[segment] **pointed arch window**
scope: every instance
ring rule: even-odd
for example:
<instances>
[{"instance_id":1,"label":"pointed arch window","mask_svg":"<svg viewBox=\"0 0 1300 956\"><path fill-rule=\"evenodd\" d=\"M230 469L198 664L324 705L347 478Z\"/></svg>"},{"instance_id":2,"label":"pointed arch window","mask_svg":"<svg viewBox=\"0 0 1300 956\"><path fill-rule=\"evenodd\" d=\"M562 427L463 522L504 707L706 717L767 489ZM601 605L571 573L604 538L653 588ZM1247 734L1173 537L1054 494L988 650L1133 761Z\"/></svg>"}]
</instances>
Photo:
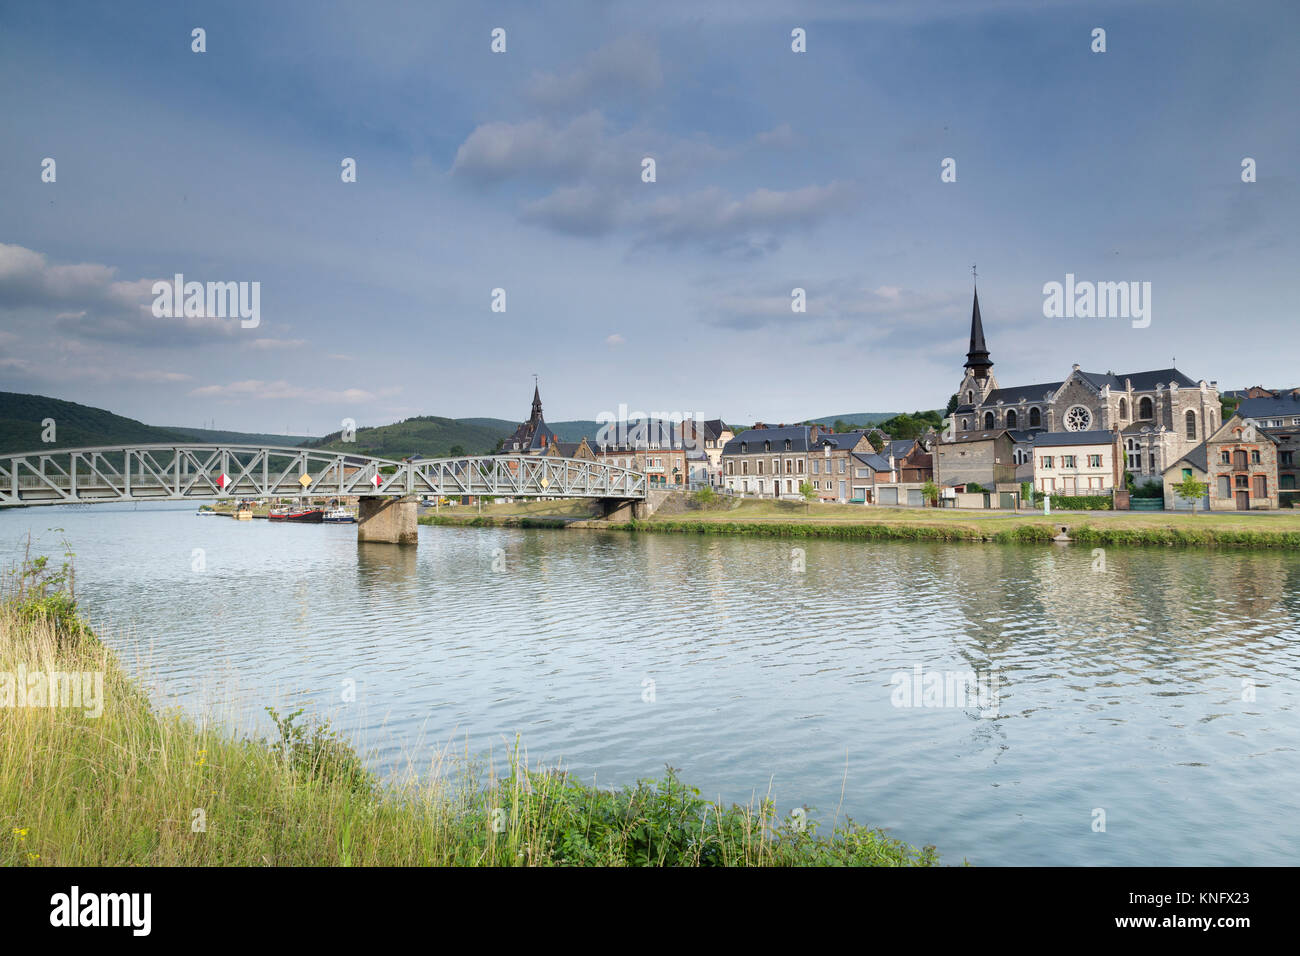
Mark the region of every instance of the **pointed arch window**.
<instances>
[{"instance_id":1,"label":"pointed arch window","mask_svg":"<svg viewBox=\"0 0 1300 956\"><path fill-rule=\"evenodd\" d=\"M1039 408L1035 407L1030 409L1029 418L1030 427L1041 427L1041 413Z\"/></svg>"},{"instance_id":2,"label":"pointed arch window","mask_svg":"<svg viewBox=\"0 0 1300 956\"><path fill-rule=\"evenodd\" d=\"M1140 400L1139 407L1138 416L1140 420L1149 420L1153 419L1153 405L1152 400L1148 397L1144 397Z\"/></svg>"},{"instance_id":3,"label":"pointed arch window","mask_svg":"<svg viewBox=\"0 0 1300 956\"><path fill-rule=\"evenodd\" d=\"M1186 427L1186 438L1189 440L1195 440L1197 436L1196 421L1196 416L1194 410L1188 410L1185 417Z\"/></svg>"},{"instance_id":4,"label":"pointed arch window","mask_svg":"<svg viewBox=\"0 0 1300 956\"><path fill-rule=\"evenodd\" d=\"M1006 418L1006 426L1008 429L1012 429L1016 428L1018 420L1017 413L1013 410L1008 410Z\"/></svg>"},{"instance_id":5,"label":"pointed arch window","mask_svg":"<svg viewBox=\"0 0 1300 956\"><path fill-rule=\"evenodd\" d=\"M1121 397L1118 404L1119 418L1122 420L1128 420L1128 410L1126 398Z\"/></svg>"},{"instance_id":6,"label":"pointed arch window","mask_svg":"<svg viewBox=\"0 0 1300 956\"><path fill-rule=\"evenodd\" d=\"M994 413L990 411L985 413L984 418L984 427L987 429L991 429L995 427L995 418Z\"/></svg>"}]
</instances>

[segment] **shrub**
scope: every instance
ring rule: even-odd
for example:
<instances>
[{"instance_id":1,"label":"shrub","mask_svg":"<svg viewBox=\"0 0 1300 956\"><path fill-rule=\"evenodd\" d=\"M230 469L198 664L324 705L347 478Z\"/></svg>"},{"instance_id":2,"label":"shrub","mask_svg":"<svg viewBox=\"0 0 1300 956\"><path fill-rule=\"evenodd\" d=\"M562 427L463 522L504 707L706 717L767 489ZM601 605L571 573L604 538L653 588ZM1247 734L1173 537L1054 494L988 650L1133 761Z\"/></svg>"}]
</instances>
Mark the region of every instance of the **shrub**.
<instances>
[{"instance_id":1,"label":"shrub","mask_svg":"<svg viewBox=\"0 0 1300 956\"><path fill-rule=\"evenodd\" d=\"M1091 495L1059 496L1053 495L1050 500L1053 510L1113 510L1113 498L1109 495Z\"/></svg>"}]
</instances>

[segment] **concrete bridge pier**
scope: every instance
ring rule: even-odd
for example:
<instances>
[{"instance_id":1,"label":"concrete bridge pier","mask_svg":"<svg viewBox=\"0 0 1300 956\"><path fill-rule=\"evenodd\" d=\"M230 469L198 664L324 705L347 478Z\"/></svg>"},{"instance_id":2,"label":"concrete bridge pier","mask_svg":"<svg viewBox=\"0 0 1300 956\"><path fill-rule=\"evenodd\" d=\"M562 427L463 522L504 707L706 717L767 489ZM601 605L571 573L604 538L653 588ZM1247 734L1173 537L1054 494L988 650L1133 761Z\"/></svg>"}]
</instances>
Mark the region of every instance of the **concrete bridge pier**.
<instances>
[{"instance_id":1,"label":"concrete bridge pier","mask_svg":"<svg viewBox=\"0 0 1300 956\"><path fill-rule=\"evenodd\" d=\"M610 498L598 499L600 510L600 517L605 520L624 522L634 519L643 519L649 516L650 512L645 501L641 500Z\"/></svg>"},{"instance_id":2,"label":"concrete bridge pier","mask_svg":"<svg viewBox=\"0 0 1300 956\"><path fill-rule=\"evenodd\" d=\"M378 497L360 497L356 540L360 542L376 542L415 546L418 540L417 499L413 497L394 498Z\"/></svg>"}]
</instances>

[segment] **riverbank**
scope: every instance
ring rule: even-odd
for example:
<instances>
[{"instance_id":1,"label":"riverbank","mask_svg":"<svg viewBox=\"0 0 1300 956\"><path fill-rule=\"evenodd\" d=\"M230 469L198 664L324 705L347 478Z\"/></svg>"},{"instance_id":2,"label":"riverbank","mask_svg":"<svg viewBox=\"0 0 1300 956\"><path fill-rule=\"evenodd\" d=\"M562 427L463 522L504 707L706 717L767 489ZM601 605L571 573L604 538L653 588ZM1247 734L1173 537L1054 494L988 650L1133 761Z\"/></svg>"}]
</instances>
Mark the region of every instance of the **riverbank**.
<instances>
[{"instance_id":1,"label":"riverbank","mask_svg":"<svg viewBox=\"0 0 1300 956\"><path fill-rule=\"evenodd\" d=\"M423 515L420 523L440 525L595 528L642 532L739 535L767 537L1051 544L1064 527L1071 542L1091 546L1129 545L1300 549L1300 511L1242 512L1062 512L1052 515L936 509L867 508L860 505L803 504L796 502L748 499L726 503L715 509L689 509L673 514L658 514L642 521L609 522L595 519L592 513L567 502L485 506L482 513ZM546 504L557 504L562 510L547 513Z\"/></svg>"},{"instance_id":2,"label":"riverbank","mask_svg":"<svg viewBox=\"0 0 1300 956\"><path fill-rule=\"evenodd\" d=\"M527 769L519 758L504 779L447 770L439 761L420 777L382 785L365 767L359 755L327 726L273 713L280 739L235 737L172 712L159 713L102 641L86 627L55 577L29 567L21 577L28 591L0 599L0 864L45 866L342 865L669 865L673 866L934 865L939 861L932 846L920 850L850 822L821 834L812 819L802 828L767 803L749 806L711 804L672 774L617 791L598 789L560 772ZM17 690L17 675L89 675L79 706L51 706Z\"/></svg>"}]
</instances>

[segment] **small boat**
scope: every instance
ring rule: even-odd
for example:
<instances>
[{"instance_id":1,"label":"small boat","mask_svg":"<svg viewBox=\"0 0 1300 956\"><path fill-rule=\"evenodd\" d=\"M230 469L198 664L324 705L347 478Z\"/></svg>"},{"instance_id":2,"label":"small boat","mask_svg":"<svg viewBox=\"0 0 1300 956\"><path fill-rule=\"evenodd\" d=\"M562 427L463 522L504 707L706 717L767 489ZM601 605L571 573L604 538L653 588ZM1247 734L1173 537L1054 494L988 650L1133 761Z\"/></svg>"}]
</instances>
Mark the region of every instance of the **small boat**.
<instances>
[{"instance_id":1,"label":"small boat","mask_svg":"<svg viewBox=\"0 0 1300 956\"><path fill-rule=\"evenodd\" d=\"M308 523L321 523L324 517L324 513L320 508L305 507L283 509L280 515L271 514L271 519L289 522Z\"/></svg>"},{"instance_id":2,"label":"small boat","mask_svg":"<svg viewBox=\"0 0 1300 956\"><path fill-rule=\"evenodd\" d=\"M271 521L282 521L286 519L290 509L283 507L277 507L271 509L268 513L267 518Z\"/></svg>"},{"instance_id":3,"label":"small boat","mask_svg":"<svg viewBox=\"0 0 1300 956\"><path fill-rule=\"evenodd\" d=\"M216 515L218 512L210 508L206 509L200 509L196 512L197 516L209 516Z\"/></svg>"},{"instance_id":4,"label":"small boat","mask_svg":"<svg viewBox=\"0 0 1300 956\"><path fill-rule=\"evenodd\" d=\"M356 523L357 519L353 513L344 508L335 508L324 514L323 520L327 523Z\"/></svg>"}]
</instances>

